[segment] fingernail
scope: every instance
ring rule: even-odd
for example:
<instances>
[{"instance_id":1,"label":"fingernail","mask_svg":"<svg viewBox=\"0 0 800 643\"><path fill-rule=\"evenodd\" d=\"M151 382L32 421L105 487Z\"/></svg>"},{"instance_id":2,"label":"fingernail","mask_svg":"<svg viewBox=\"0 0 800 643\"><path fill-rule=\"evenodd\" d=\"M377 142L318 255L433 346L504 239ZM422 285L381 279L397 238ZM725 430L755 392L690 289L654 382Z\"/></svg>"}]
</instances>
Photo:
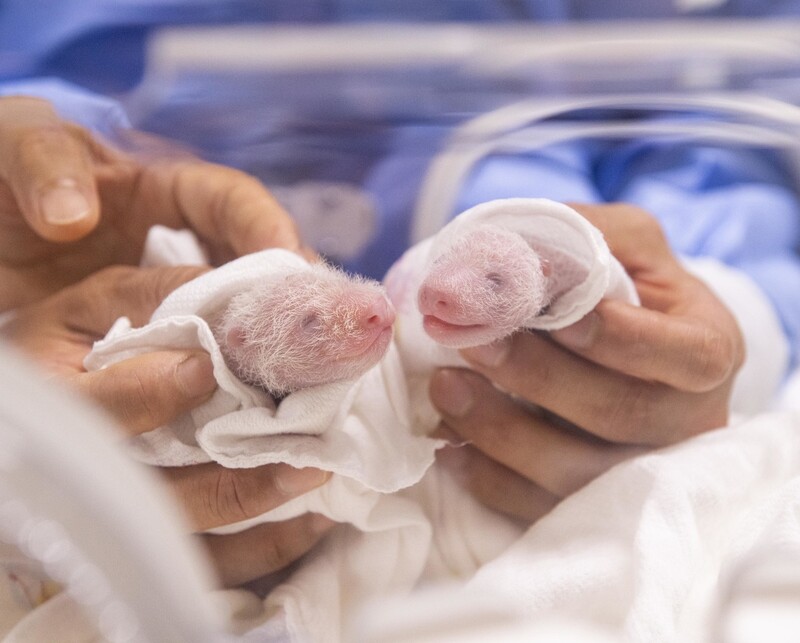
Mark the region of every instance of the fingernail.
<instances>
[{"instance_id":1,"label":"fingernail","mask_svg":"<svg viewBox=\"0 0 800 643\"><path fill-rule=\"evenodd\" d=\"M41 214L46 222L53 225L66 225L85 218L90 213L91 207L88 200L72 180L62 182L44 192L41 196L39 201Z\"/></svg>"},{"instance_id":2,"label":"fingernail","mask_svg":"<svg viewBox=\"0 0 800 643\"><path fill-rule=\"evenodd\" d=\"M577 322L560 330L552 331L551 335L559 342L568 347L579 349L587 349L594 341L599 329L600 318L596 312L592 311Z\"/></svg>"},{"instance_id":3,"label":"fingernail","mask_svg":"<svg viewBox=\"0 0 800 643\"><path fill-rule=\"evenodd\" d=\"M297 468L286 466L281 468L275 477L275 483L279 489L284 495L293 497L319 487L327 481L330 477L332 473L314 468Z\"/></svg>"},{"instance_id":4,"label":"fingernail","mask_svg":"<svg viewBox=\"0 0 800 643\"><path fill-rule=\"evenodd\" d=\"M502 364L509 354L512 340L510 336L490 344L461 350L461 354L470 361L489 367L496 367Z\"/></svg>"},{"instance_id":5,"label":"fingernail","mask_svg":"<svg viewBox=\"0 0 800 643\"><path fill-rule=\"evenodd\" d=\"M175 375L176 382L181 391L189 398L206 396L214 391L217 385L213 372L213 365L210 358L206 354L192 355L176 366Z\"/></svg>"},{"instance_id":6,"label":"fingernail","mask_svg":"<svg viewBox=\"0 0 800 643\"><path fill-rule=\"evenodd\" d=\"M435 374L432 380L430 390L431 401L442 413L455 417L463 417L468 413L474 404L474 397L471 385L457 371L449 369L442 369Z\"/></svg>"}]
</instances>

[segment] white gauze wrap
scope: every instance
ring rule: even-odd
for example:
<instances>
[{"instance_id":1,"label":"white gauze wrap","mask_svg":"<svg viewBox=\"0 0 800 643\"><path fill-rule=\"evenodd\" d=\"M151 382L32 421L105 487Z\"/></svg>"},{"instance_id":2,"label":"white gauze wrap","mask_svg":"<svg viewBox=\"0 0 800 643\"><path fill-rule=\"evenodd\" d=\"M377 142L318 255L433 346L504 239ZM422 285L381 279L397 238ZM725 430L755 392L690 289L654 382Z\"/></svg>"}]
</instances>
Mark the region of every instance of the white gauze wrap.
<instances>
[{"instance_id":1,"label":"white gauze wrap","mask_svg":"<svg viewBox=\"0 0 800 643\"><path fill-rule=\"evenodd\" d=\"M600 231L574 210L566 205L545 199L515 198L495 200L480 204L458 215L436 234L409 249L390 270L385 281L389 295L397 310L398 320L395 326L395 337L408 378L414 412L415 431L426 432L436 427L438 416L428 401L427 387L434 368L445 366L467 366L457 350L439 345L423 329L423 319L417 308L417 292L429 268L437 258L461 236L481 225L492 224L517 233L549 264L547 307L543 312L524 323L526 328L546 331L560 329L575 323L588 313L604 298L613 298L639 304L638 296L631 280L621 265L611 254Z\"/></svg>"}]
</instances>

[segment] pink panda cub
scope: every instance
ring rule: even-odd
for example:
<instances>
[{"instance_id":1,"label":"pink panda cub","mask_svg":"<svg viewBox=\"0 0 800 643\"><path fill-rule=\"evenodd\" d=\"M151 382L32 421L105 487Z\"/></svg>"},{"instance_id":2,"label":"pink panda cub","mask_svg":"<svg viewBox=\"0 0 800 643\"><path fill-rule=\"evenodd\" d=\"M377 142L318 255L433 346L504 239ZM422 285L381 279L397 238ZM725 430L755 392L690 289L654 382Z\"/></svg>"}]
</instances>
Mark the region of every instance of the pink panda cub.
<instances>
[{"instance_id":1,"label":"pink panda cub","mask_svg":"<svg viewBox=\"0 0 800 643\"><path fill-rule=\"evenodd\" d=\"M417 293L417 307L423 318L424 331L437 343L452 348L463 348L487 344L504 337L521 328L547 308L548 302L547 278L551 267L519 234L492 224L482 224L462 234L434 260L423 280Z\"/></svg>"},{"instance_id":2,"label":"pink panda cub","mask_svg":"<svg viewBox=\"0 0 800 643\"><path fill-rule=\"evenodd\" d=\"M229 367L242 381L261 387L274 397L279 398L300 389L358 377L380 361L391 342L395 311L379 283L350 275L324 264L312 264L310 268L287 275L279 281L264 282L235 295L211 324L214 334Z\"/></svg>"}]
</instances>

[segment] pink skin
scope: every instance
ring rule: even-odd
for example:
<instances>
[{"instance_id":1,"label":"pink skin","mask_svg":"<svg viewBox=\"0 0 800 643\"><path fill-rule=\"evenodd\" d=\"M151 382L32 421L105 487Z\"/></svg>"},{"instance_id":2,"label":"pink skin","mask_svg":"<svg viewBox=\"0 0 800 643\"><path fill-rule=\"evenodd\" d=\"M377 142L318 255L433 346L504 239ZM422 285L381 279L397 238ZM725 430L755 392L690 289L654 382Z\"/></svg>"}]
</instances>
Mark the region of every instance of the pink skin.
<instances>
[{"instance_id":1,"label":"pink skin","mask_svg":"<svg viewBox=\"0 0 800 643\"><path fill-rule=\"evenodd\" d=\"M463 348L491 343L529 324L547 305L547 282L548 266L520 235L487 223L467 233L437 256L418 292L418 308L423 316L423 325L427 334L438 343L452 348Z\"/></svg>"},{"instance_id":2,"label":"pink skin","mask_svg":"<svg viewBox=\"0 0 800 643\"><path fill-rule=\"evenodd\" d=\"M236 295L222 314L219 323L213 325L217 340L231 370L244 381L261 387L274 396L282 396L300 389L357 377L379 362L385 353L391 340L395 313L380 284L351 276L325 265L312 265L311 269L289 275L279 282L260 285Z\"/></svg>"}]
</instances>

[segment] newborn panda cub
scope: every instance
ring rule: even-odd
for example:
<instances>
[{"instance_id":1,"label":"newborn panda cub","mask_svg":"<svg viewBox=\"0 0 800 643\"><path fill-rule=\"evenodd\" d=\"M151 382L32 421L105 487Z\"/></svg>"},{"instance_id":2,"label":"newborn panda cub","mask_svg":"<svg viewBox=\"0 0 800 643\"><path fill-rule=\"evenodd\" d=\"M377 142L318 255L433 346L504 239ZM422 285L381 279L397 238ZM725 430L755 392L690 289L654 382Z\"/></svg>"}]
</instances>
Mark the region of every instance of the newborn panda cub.
<instances>
[{"instance_id":1,"label":"newborn panda cub","mask_svg":"<svg viewBox=\"0 0 800 643\"><path fill-rule=\"evenodd\" d=\"M263 283L235 295L211 326L228 366L242 381L261 387L275 398L281 398L296 390L357 377L379 362L390 344L395 313L380 284L350 275L326 265L314 264L309 269L290 274L280 281Z\"/></svg>"},{"instance_id":2,"label":"newborn panda cub","mask_svg":"<svg viewBox=\"0 0 800 643\"><path fill-rule=\"evenodd\" d=\"M491 343L527 326L548 305L547 277L550 271L549 267L520 235L497 226L486 224L465 233L443 251L433 262L419 289L417 303L426 333L439 344L454 348L464 348Z\"/></svg>"}]
</instances>

